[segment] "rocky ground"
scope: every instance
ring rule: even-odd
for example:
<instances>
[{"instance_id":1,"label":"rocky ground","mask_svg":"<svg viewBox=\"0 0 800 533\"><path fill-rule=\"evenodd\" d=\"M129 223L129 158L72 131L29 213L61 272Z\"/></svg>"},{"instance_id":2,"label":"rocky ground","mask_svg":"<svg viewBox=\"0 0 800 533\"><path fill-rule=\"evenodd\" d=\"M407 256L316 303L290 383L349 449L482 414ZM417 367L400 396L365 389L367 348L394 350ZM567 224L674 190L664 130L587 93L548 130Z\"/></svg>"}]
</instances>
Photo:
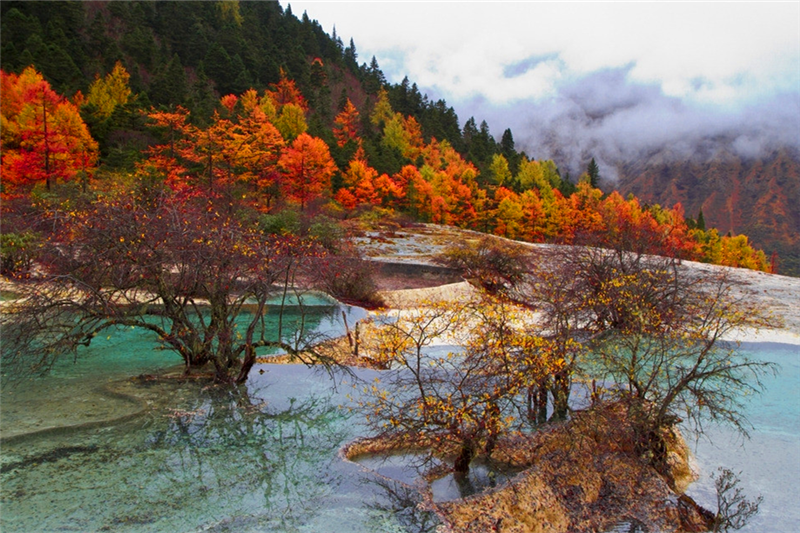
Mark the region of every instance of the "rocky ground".
<instances>
[{"instance_id":1,"label":"rocky ground","mask_svg":"<svg viewBox=\"0 0 800 533\"><path fill-rule=\"evenodd\" d=\"M737 339L748 341L800 344L800 278L770 274L744 269L724 267L693 262L687 262L691 267L703 270L727 270L741 284L739 290L743 296L756 299L769 309L776 320L776 329L741 332ZM402 228L369 231L359 237L357 242L365 256L379 262L429 266L436 265L435 258L448 246L459 242L470 241L478 242L485 235L472 231L431 224L420 224ZM440 277L432 275L423 280L410 281L408 276L379 273L378 286L382 289L387 305L391 307L412 307L423 300L461 298L472 290L466 282L454 283L452 272L443 271ZM526 244L532 250L549 248L553 245Z\"/></svg>"}]
</instances>

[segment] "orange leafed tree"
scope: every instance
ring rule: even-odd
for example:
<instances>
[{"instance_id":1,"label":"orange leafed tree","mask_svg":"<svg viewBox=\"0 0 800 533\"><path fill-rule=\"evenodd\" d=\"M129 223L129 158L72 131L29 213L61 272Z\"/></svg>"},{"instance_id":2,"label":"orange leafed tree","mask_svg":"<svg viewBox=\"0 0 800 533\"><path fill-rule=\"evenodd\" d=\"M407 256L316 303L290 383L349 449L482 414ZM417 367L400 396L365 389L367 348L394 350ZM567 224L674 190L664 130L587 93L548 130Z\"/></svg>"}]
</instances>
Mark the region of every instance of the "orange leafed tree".
<instances>
[{"instance_id":1,"label":"orange leafed tree","mask_svg":"<svg viewBox=\"0 0 800 533\"><path fill-rule=\"evenodd\" d=\"M32 67L28 67L20 75L1 73L2 81L2 104L0 108L2 115L2 170L5 193L17 187L24 187L43 182L48 190L58 180L69 181L80 175L85 186L96 162L98 149L97 143L93 140L75 105L53 91L47 81Z\"/></svg>"},{"instance_id":2,"label":"orange leafed tree","mask_svg":"<svg viewBox=\"0 0 800 533\"><path fill-rule=\"evenodd\" d=\"M259 199L264 201L263 208L269 209L272 198L276 195L279 174L278 169L278 161L284 146L284 140L275 126L267 120L266 115L259 107L254 107L250 116L240 119L240 124L245 137L245 141L238 158L244 172L239 178L246 183L250 191Z\"/></svg>"},{"instance_id":3,"label":"orange leafed tree","mask_svg":"<svg viewBox=\"0 0 800 533\"><path fill-rule=\"evenodd\" d=\"M138 164L138 170L141 174L161 176L172 190L181 190L186 187L185 174L186 170L178 159L183 150L191 128L188 123L189 111L179 105L174 111L157 111L153 110L147 114L151 127L162 135L164 142L150 147L148 151L148 159Z\"/></svg>"},{"instance_id":4,"label":"orange leafed tree","mask_svg":"<svg viewBox=\"0 0 800 533\"><path fill-rule=\"evenodd\" d=\"M405 190L386 174L379 175L377 171L368 165L363 155L363 151L359 151L350 163L347 169L342 175L344 187L337 192L336 199L345 209L351 209L360 204L383 205L387 207L396 206L398 201L404 197Z\"/></svg>"},{"instance_id":5,"label":"orange leafed tree","mask_svg":"<svg viewBox=\"0 0 800 533\"><path fill-rule=\"evenodd\" d=\"M285 73L282 68L279 74L281 74L279 82L270 86L269 94L277 109L281 108L285 105L290 104L296 105L304 111L308 110L307 103L293 80L287 78Z\"/></svg>"},{"instance_id":6,"label":"orange leafed tree","mask_svg":"<svg viewBox=\"0 0 800 533\"><path fill-rule=\"evenodd\" d=\"M343 178L344 184L353 196L357 204L366 203L377 205L381 203L374 186L374 182L378 175L377 171L368 165L366 161L360 158L356 158L351 161L347 170L343 174Z\"/></svg>"},{"instance_id":7,"label":"orange leafed tree","mask_svg":"<svg viewBox=\"0 0 800 533\"><path fill-rule=\"evenodd\" d=\"M348 98L345 107L337 116L334 121L334 135L339 147L343 147L348 141L352 140L358 142L360 121L359 114L356 108Z\"/></svg>"},{"instance_id":8,"label":"orange leafed tree","mask_svg":"<svg viewBox=\"0 0 800 533\"><path fill-rule=\"evenodd\" d=\"M282 154L278 163L283 175L280 188L285 196L294 201L299 202L302 210L312 200L322 195L322 193L330 187L330 180L337 168L330 154L328 147L323 140L304 133L299 135L289 147Z\"/></svg>"}]
</instances>

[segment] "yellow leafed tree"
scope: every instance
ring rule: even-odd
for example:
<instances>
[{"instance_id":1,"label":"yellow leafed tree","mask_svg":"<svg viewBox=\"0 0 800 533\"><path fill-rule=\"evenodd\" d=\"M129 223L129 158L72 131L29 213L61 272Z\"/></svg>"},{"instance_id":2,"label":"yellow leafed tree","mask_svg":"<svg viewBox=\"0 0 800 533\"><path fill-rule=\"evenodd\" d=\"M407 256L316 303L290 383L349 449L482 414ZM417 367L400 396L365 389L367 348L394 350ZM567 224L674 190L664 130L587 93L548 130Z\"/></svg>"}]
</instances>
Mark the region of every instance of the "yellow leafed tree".
<instances>
[{"instance_id":1,"label":"yellow leafed tree","mask_svg":"<svg viewBox=\"0 0 800 533\"><path fill-rule=\"evenodd\" d=\"M130 75L119 61L111 72L102 78L98 75L90 87L87 99L87 103L93 105L96 109L98 114L103 117L109 117L117 106L126 104L130 98L131 92L129 85Z\"/></svg>"}]
</instances>

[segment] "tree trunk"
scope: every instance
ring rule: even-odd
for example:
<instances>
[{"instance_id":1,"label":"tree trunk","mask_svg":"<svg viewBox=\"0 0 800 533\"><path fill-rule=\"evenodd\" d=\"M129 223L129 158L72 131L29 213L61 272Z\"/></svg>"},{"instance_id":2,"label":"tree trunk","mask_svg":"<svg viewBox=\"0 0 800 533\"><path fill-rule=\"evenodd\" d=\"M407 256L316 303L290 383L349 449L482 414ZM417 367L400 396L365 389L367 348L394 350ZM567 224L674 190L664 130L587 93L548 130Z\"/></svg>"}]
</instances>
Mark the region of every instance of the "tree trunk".
<instances>
[{"instance_id":1,"label":"tree trunk","mask_svg":"<svg viewBox=\"0 0 800 533\"><path fill-rule=\"evenodd\" d=\"M554 409L551 420L556 421L561 421L566 420L568 411L568 405L570 390L570 381L567 375L563 372L559 372L554 377L554 381L552 386L553 402Z\"/></svg>"},{"instance_id":2,"label":"tree trunk","mask_svg":"<svg viewBox=\"0 0 800 533\"><path fill-rule=\"evenodd\" d=\"M246 381L250 371L256 361L255 349L249 346L245 350L245 356L239 373L235 381L237 384L241 384Z\"/></svg>"},{"instance_id":3,"label":"tree trunk","mask_svg":"<svg viewBox=\"0 0 800 533\"><path fill-rule=\"evenodd\" d=\"M548 389L543 385L538 388L537 411L537 423L541 425L546 423L547 419Z\"/></svg>"},{"instance_id":4,"label":"tree trunk","mask_svg":"<svg viewBox=\"0 0 800 533\"><path fill-rule=\"evenodd\" d=\"M538 385L529 387L527 394L527 401L528 417L529 423L540 425L547 422L548 387L544 382Z\"/></svg>"},{"instance_id":5,"label":"tree trunk","mask_svg":"<svg viewBox=\"0 0 800 533\"><path fill-rule=\"evenodd\" d=\"M221 362L215 360L214 364L215 368L215 372L214 379L215 383L222 384L227 384L231 385L236 382L231 373L231 369Z\"/></svg>"},{"instance_id":6,"label":"tree trunk","mask_svg":"<svg viewBox=\"0 0 800 533\"><path fill-rule=\"evenodd\" d=\"M474 451L473 446L469 443L463 443L460 451L454 462L454 472L457 474L466 474L469 470L469 466L474 456Z\"/></svg>"}]
</instances>

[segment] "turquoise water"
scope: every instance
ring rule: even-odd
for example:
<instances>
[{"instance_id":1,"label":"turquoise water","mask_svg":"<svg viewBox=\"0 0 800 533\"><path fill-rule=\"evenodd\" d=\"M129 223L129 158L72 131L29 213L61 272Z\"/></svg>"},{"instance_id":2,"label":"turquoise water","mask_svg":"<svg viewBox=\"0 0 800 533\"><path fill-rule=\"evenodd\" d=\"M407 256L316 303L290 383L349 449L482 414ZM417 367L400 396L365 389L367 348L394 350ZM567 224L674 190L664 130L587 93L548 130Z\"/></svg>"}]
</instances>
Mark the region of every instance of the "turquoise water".
<instances>
[{"instance_id":1,"label":"turquoise water","mask_svg":"<svg viewBox=\"0 0 800 533\"><path fill-rule=\"evenodd\" d=\"M172 353L152 350L156 345L138 331L123 329L99 340L73 361L62 361L47 378L3 389L1 426L4 439L0 456L0 530L6 532L96 531L147 532L235 531L240 532L428 531L437 524L431 515L417 510L418 494L388 480L379 481L367 470L339 458L339 447L365 433L358 420L339 406L345 402L355 376L335 375L297 365L256 365L246 386L224 391L203 382L158 381L122 378L169 369L178 361ZM313 322L316 332L342 334L341 307L320 306ZM345 307L350 325L366 314L361 309ZM374 372L356 371L359 376L371 380ZM99 412L100 423L93 423L92 413ZM81 425L68 424L78 414ZM17 431L25 424L28 434Z\"/></svg>"},{"instance_id":2,"label":"turquoise water","mask_svg":"<svg viewBox=\"0 0 800 533\"><path fill-rule=\"evenodd\" d=\"M297 365L256 365L246 386L226 392L202 383L128 380L119 386L121 378L165 369L178 362L169 352L157 351L135 331L122 331L88 349L75 364L63 364L48 378L20 388L3 389L1 426L6 437L8 429L39 416L46 427L46 413L96 410L108 418L120 415L122 419L85 426L49 430L4 440L0 457L0 529L4 532L53 532L57 531L184 532L434 532L435 517L418 509L419 493L392 478L412 483L415 473L404 471L404 462L372 466L388 476L381 478L339 456L340 446L366 433L358 418L339 406L347 402L353 376L333 376ZM753 399L748 410L755 427L752 440L743 443L725 428L710 428L713 444L701 441L695 449L703 477L689 492L701 503L713 507L708 476L721 464L742 471L743 488L750 494L764 494L762 512L746 531L791 532L800 521L795 483L800 475L800 396L800 346L755 344L746 346L758 357L780 363L781 374L767 380L767 393ZM317 327L332 332L339 328L337 310L322 314ZM438 491L456 496L462 488L443 478ZM135 396L135 403L107 393L109 389ZM369 380L377 373L358 369L355 376ZM359 314L351 310L348 322L353 325ZM485 475L476 467L475 476Z\"/></svg>"},{"instance_id":3,"label":"turquoise water","mask_svg":"<svg viewBox=\"0 0 800 533\"><path fill-rule=\"evenodd\" d=\"M269 367L238 392L224 392L195 383L141 385L159 399L145 413L130 420L93 429L80 429L17 439L3 446L1 528L3 532L98 531L132 532L149 531L261 531L294 532L374 531L399 526L390 491L378 491L366 471L337 457L340 446L361 434L358 422L339 406L348 387L339 380L338 392L332 391L328 375L295 365Z\"/></svg>"},{"instance_id":4,"label":"turquoise water","mask_svg":"<svg viewBox=\"0 0 800 533\"><path fill-rule=\"evenodd\" d=\"M765 379L766 389L764 393L751 399L747 408L748 417L753 426L750 440L744 439L728 427L708 426L708 435L711 440L701 439L694 446L701 477L687 492L700 503L710 509L716 509L716 497L711 476L717 473L717 468L724 467L740 473L741 487L751 500L760 494L764 499L759 512L742 531L754 533L784 533L797 531L800 523L800 494L796 488L800 477L800 346L768 343L750 343L743 346L757 359L779 363L778 375Z\"/></svg>"}]
</instances>

